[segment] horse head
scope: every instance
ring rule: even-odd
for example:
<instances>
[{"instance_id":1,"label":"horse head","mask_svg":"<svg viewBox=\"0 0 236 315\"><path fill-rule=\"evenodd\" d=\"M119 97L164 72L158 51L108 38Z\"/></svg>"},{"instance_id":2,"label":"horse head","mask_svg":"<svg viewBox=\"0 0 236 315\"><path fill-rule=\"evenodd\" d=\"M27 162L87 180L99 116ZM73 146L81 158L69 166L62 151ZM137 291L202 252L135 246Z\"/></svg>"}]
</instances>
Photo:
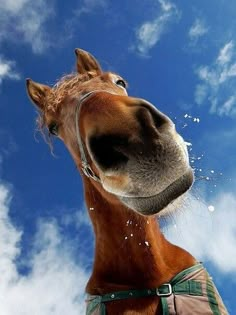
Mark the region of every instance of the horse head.
<instances>
[{"instance_id":1,"label":"horse head","mask_svg":"<svg viewBox=\"0 0 236 315\"><path fill-rule=\"evenodd\" d=\"M76 49L78 73L72 74L64 77L52 87L37 83L27 78L27 88L29 97L39 110L41 124L47 128L50 134L55 135L63 141L70 152L79 168L84 170L83 176L94 183L103 195L109 196L115 202L119 201L124 205L142 214L149 215L155 214L161 211L183 194L191 187L193 180L193 173L189 164L189 160L185 142L177 132L174 124L169 117L160 111L153 105L144 99L127 96L127 83L120 75L110 72L104 72L96 59L89 53L80 49Z\"/></svg>"}]
</instances>

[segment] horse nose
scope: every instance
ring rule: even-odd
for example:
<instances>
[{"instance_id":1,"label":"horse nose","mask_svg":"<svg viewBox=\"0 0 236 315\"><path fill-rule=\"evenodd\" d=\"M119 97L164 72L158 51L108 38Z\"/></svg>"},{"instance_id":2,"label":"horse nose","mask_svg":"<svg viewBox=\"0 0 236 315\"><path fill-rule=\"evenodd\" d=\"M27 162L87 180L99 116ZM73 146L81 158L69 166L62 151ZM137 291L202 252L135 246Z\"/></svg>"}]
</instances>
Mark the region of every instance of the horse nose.
<instances>
[{"instance_id":1,"label":"horse nose","mask_svg":"<svg viewBox=\"0 0 236 315\"><path fill-rule=\"evenodd\" d=\"M174 126L174 124L168 116L167 116L159 110L151 103L143 99L137 99L137 103L139 104L140 108L140 112L138 112L139 117L142 121L145 116L146 109L148 113L149 112L153 120L155 126L158 130L162 128L162 127L166 127L168 124L168 127Z\"/></svg>"},{"instance_id":2,"label":"horse nose","mask_svg":"<svg viewBox=\"0 0 236 315\"><path fill-rule=\"evenodd\" d=\"M102 103L97 112L97 119L93 124L97 125L99 121L100 128L94 128L94 132L90 133L88 141L90 154L97 165L102 171L125 171L128 163L138 159L142 159L145 151L147 156L160 149L159 141L161 134L165 132L173 123L168 117L158 110L155 106L143 99L128 97L117 97L108 95L110 107L103 107L103 116L101 111ZM108 121L104 119L108 117ZM113 111L111 116L110 111Z\"/></svg>"}]
</instances>

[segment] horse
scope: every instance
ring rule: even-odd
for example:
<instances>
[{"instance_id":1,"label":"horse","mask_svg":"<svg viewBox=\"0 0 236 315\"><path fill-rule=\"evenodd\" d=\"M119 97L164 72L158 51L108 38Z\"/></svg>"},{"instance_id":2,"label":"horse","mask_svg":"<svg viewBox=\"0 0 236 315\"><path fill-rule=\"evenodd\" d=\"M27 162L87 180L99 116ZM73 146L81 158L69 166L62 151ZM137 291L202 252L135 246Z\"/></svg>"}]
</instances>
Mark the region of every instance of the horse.
<instances>
[{"instance_id":1,"label":"horse","mask_svg":"<svg viewBox=\"0 0 236 315\"><path fill-rule=\"evenodd\" d=\"M190 166L186 144L176 129L171 119L149 102L140 98L127 96L127 83L119 74L103 71L101 65L91 53L76 48L77 72L64 76L52 87L26 79L28 96L38 110L38 122L41 130L48 130L50 134L62 140L73 158L82 177L85 199L95 236L94 262L92 272L86 287L87 299L87 309L86 314L129 315L143 314L148 315L159 314L227 314L225 307L210 277L204 267L187 251L170 243L161 232L157 217L168 212L169 207L174 211L178 202L192 186L195 174Z\"/></svg>"}]
</instances>

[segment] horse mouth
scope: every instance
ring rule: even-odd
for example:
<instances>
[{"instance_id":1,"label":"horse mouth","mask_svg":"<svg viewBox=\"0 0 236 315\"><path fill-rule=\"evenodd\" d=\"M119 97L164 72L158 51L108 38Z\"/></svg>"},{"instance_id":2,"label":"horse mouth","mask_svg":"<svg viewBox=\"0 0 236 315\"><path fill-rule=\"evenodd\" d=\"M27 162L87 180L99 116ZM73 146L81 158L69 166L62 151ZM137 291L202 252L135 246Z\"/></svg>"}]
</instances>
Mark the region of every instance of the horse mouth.
<instances>
[{"instance_id":1,"label":"horse mouth","mask_svg":"<svg viewBox=\"0 0 236 315\"><path fill-rule=\"evenodd\" d=\"M187 172L172 183L166 188L161 192L155 195L148 197L128 197L120 196L119 198L125 205L143 215L154 215L160 212L164 209L175 200L182 195L191 188L192 184L193 184L194 178L193 170L190 167Z\"/></svg>"}]
</instances>

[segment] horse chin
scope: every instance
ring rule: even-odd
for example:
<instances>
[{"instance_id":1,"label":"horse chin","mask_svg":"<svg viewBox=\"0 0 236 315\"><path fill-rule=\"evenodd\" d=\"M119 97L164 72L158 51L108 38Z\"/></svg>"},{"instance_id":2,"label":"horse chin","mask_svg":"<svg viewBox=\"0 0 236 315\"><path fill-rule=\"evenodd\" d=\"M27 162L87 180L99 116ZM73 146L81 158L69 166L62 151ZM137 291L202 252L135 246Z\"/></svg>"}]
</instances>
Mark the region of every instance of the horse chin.
<instances>
[{"instance_id":1,"label":"horse chin","mask_svg":"<svg viewBox=\"0 0 236 315\"><path fill-rule=\"evenodd\" d=\"M146 197L141 197L137 196L133 197L129 197L119 196L120 201L128 207L137 212L143 215L154 215L162 211L169 205L191 188L194 180L194 176L191 167L185 174L180 177L161 192L155 195Z\"/></svg>"}]
</instances>

